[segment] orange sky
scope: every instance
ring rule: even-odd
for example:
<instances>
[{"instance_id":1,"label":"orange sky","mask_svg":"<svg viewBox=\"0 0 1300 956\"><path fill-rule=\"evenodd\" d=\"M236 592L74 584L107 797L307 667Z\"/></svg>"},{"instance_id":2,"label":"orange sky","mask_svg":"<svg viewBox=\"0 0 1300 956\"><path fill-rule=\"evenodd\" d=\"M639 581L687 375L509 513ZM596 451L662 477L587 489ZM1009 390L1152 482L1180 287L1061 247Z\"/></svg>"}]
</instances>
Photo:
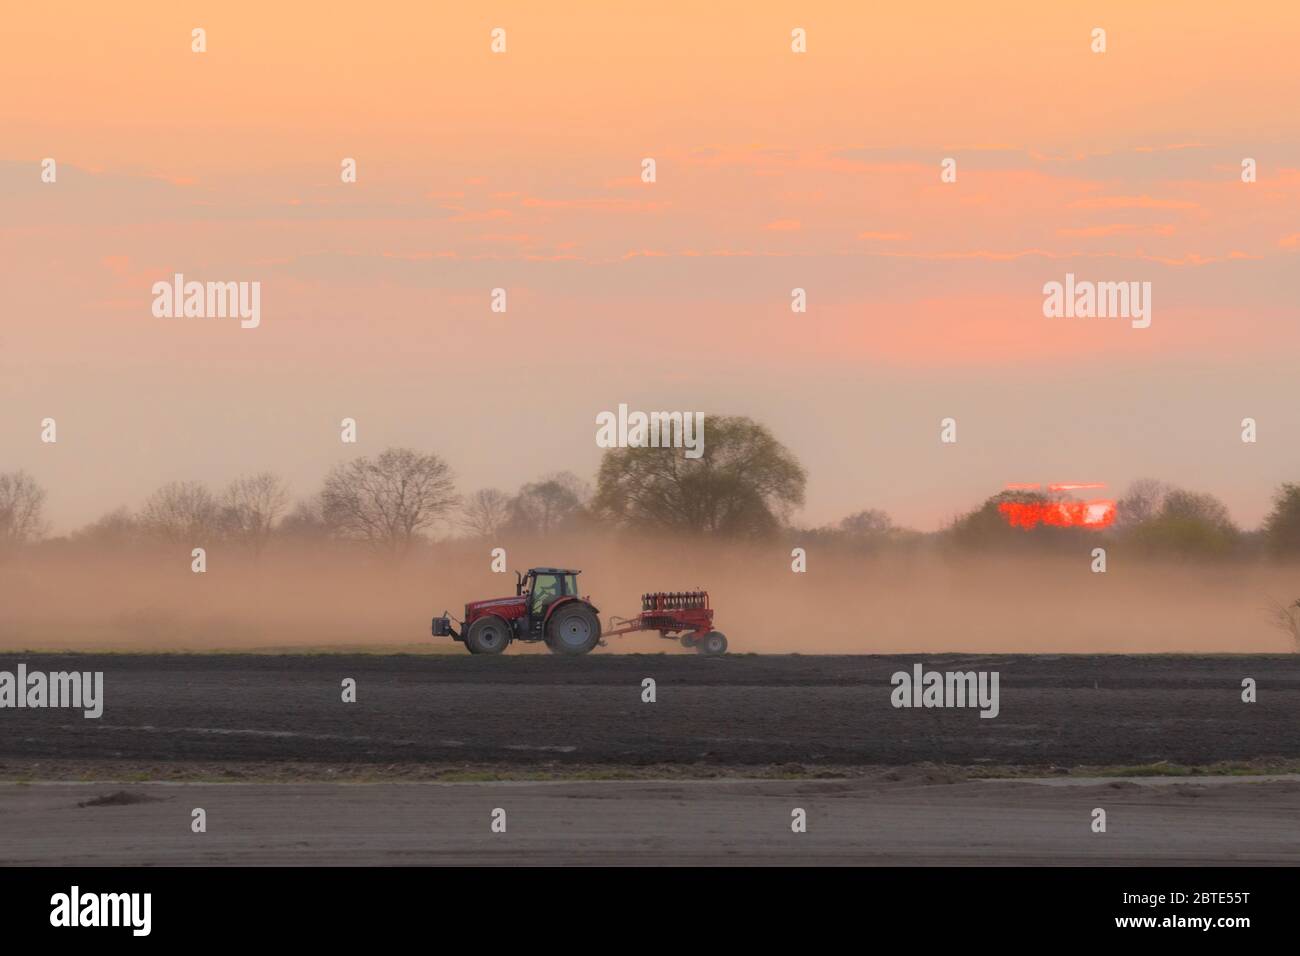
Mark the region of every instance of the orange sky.
<instances>
[{"instance_id":1,"label":"orange sky","mask_svg":"<svg viewBox=\"0 0 1300 956\"><path fill-rule=\"evenodd\" d=\"M75 10L25 4L8 12L0 46L0 451L0 468L27 467L50 489L50 516L65 530L176 477L222 483L243 471L270 466L308 493L333 461L398 442L442 453L466 489L516 485L556 468L595 471L594 414L618 406L749 414L768 422L811 470L806 521L817 523L872 505L927 529L1010 481L1126 481L1147 474L1217 493L1247 525L1259 520L1278 481L1300 479L1300 268L1300 73L1295 68L1300 6L1286 1L1225 9L1219 3L609 4L193 4L169 2ZM262 327L152 316L150 285L178 271L190 278L262 282ZM1043 318L1041 287L1070 271L1087 280L1152 282L1153 324ZM340 446L336 423L346 415L361 422L361 446ZM938 420L958 418L959 444L939 446ZM1237 440L1242 417L1260 421L1258 445ZM488 311L491 288L509 289L508 314ZM39 421L58 419L59 444L39 443ZM790 313L791 288L808 289L808 313ZM357 158L358 183L340 183L341 158ZM1259 182L1240 182L1241 158L1257 159ZM957 159L958 182L939 182L942 158ZM792 28L807 29L808 53L790 52ZM42 158L57 159L58 183L40 182ZM507 53L491 53L489 31L507 29ZM1107 29L1107 53L1090 52L1090 30ZM656 158L658 182L639 181L642 158ZM207 30L207 53L189 51L193 27Z\"/></svg>"}]
</instances>

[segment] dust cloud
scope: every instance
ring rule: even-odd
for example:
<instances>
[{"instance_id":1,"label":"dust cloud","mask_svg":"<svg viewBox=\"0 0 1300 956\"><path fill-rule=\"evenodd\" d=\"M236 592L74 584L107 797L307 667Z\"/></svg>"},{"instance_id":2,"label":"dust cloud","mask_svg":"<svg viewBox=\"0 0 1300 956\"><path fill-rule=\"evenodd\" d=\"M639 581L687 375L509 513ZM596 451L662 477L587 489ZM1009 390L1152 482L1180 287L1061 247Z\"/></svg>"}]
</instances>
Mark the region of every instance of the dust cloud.
<instances>
[{"instance_id":1,"label":"dust cloud","mask_svg":"<svg viewBox=\"0 0 1300 956\"><path fill-rule=\"evenodd\" d=\"M642 591L705 588L711 592L717 628L727 634L732 652L793 653L1029 652L1033 653L1286 652L1294 649L1287 636L1268 622L1269 602L1300 597L1300 568L1262 563L1131 563L1112 553L1109 573L1091 573L1089 557L962 555L929 548L867 556L814 549L806 573L792 573L789 544L731 545L703 540L633 540L603 535L505 543L511 569L548 564L582 569L582 592L590 594L603 619L638 612ZM206 573L191 572L189 549L100 551L84 546L44 547L0 564L0 650L243 651L368 649L389 651L466 653L458 642L429 636L429 618L446 610L460 618L465 601L514 594L514 576L490 571L491 544L456 541L424 547L396 566L340 545L275 542L259 559L236 549L209 548ZM599 653L690 652L651 633L612 638ZM542 645L515 645L509 653L546 653Z\"/></svg>"}]
</instances>

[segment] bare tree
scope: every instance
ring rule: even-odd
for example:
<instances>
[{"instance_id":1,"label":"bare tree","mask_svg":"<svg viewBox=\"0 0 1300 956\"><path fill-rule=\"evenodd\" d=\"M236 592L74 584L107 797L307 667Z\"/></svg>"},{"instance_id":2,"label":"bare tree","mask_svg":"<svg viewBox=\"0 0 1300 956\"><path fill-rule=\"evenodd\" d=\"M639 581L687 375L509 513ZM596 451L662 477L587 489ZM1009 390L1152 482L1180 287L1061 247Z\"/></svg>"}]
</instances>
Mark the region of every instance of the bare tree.
<instances>
[{"instance_id":1,"label":"bare tree","mask_svg":"<svg viewBox=\"0 0 1300 956\"><path fill-rule=\"evenodd\" d=\"M419 531L428 527L457 501L450 469L437 455L418 453L408 449L386 449L374 460L363 457L335 467L327 476L322 494L322 510L325 521L340 535L365 541L376 550L396 557L406 552Z\"/></svg>"},{"instance_id":2,"label":"bare tree","mask_svg":"<svg viewBox=\"0 0 1300 956\"><path fill-rule=\"evenodd\" d=\"M43 536L49 530L43 515L46 492L24 471L0 473L0 555Z\"/></svg>"},{"instance_id":3,"label":"bare tree","mask_svg":"<svg viewBox=\"0 0 1300 956\"><path fill-rule=\"evenodd\" d=\"M509 504L510 515L509 524L512 529L546 536L581 513L585 503L590 497L590 486L572 473L565 471L546 476L537 481L524 485Z\"/></svg>"},{"instance_id":4,"label":"bare tree","mask_svg":"<svg viewBox=\"0 0 1300 956\"><path fill-rule=\"evenodd\" d=\"M222 535L222 511L217 499L206 486L198 482L172 482L156 490L146 501L140 513L140 524L148 535L170 543L200 545Z\"/></svg>"},{"instance_id":5,"label":"bare tree","mask_svg":"<svg viewBox=\"0 0 1300 956\"><path fill-rule=\"evenodd\" d=\"M1125 494L1117 503L1117 521L1122 528L1131 528L1142 524L1155 517L1162 507L1166 498L1174 489L1167 484L1155 479L1144 478L1132 482Z\"/></svg>"},{"instance_id":6,"label":"bare tree","mask_svg":"<svg viewBox=\"0 0 1300 956\"><path fill-rule=\"evenodd\" d=\"M469 497L464 506L459 521L462 528L474 536L487 538L496 537L510 518L510 497L496 488L485 488L478 491Z\"/></svg>"},{"instance_id":7,"label":"bare tree","mask_svg":"<svg viewBox=\"0 0 1300 956\"><path fill-rule=\"evenodd\" d=\"M302 500L281 520L276 528L276 534L302 540L318 540L330 537L330 529L324 518L322 496L318 494Z\"/></svg>"},{"instance_id":8,"label":"bare tree","mask_svg":"<svg viewBox=\"0 0 1300 956\"><path fill-rule=\"evenodd\" d=\"M1295 646L1296 651L1300 653L1300 598L1288 605L1276 600L1271 600L1268 612L1271 622L1289 636Z\"/></svg>"},{"instance_id":9,"label":"bare tree","mask_svg":"<svg viewBox=\"0 0 1300 956\"><path fill-rule=\"evenodd\" d=\"M271 472L262 472L251 476L238 478L229 485L222 497L222 519L230 535L252 549L254 555L260 555L266 544L276 521L286 510L290 501L289 489L283 480Z\"/></svg>"}]
</instances>

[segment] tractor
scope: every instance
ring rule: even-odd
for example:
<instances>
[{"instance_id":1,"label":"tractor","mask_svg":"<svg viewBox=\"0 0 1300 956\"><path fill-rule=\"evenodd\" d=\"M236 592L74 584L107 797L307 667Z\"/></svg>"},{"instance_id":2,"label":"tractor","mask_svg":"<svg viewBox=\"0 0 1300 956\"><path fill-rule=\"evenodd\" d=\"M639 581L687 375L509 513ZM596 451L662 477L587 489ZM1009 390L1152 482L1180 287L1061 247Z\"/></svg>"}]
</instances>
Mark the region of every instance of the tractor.
<instances>
[{"instance_id":1,"label":"tractor","mask_svg":"<svg viewBox=\"0 0 1300 956\"><path fill-rule=\"evenodd\" d=\"M601 627L597 610L588 599L579 595L577 585L578 570L544 567L530 569L526 574L516 573L516 596L477 601L466 604L462 629L458 634L448 615L433 619L433 636L450 636L463 642L472 654L500 654L515 640L530 642L544 641L553 653L569 655L586 654L601 641Z\"/></svg>"},{"instance_id":2,"label":"tractor","mask_svg":"<svg viewBox=\"0 0 1300 956\"><path fill-rule=\"evenodd\" d=\"M577 581L578 570L546 567L516 573L516 596L468 602L459 632L449 613L432 619L432 633L434 637L449 636L463 643L472 654L501 654L512 641L544 642L554 654L581 655L604 643L598 610L587 597L579 595ZM676 640L706 656L719 656L727 652L726 636L712 628L713 612L706 590L682 592L652 592L642 596L642 612L634 618L612 618L609 636L647 630L657 630L661 637Z\"/></svg>"}]
</instances>

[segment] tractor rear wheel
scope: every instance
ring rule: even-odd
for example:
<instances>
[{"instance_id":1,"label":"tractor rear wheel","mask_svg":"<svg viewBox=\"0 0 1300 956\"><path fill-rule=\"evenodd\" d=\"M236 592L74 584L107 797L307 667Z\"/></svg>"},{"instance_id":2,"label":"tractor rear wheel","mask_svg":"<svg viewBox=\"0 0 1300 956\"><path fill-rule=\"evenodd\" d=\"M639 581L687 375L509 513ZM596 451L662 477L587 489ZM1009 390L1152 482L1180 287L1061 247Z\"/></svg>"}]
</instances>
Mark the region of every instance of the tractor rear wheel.
<instances>
[{"instance_id":1,"label":"tractor rear wheel","mask_svg":"<svg viewBox=\"0 0 1300 956\"><path fill-rule=\"evenodd\" d=\"M579 603L571 603L562 607L552 615L547 625L546 643L552 652L563 655L580 655L590 652L600 641L601 629L599 618L589 606Z\"/></svg>"},{"instance_id":2,"label":"tractor rear wheel","mask_svg":"<svg viewBox=\"0 0 1300 956\"><path fill-rule=\"evenodd\" d=\"M710 631L698 642L698 652L707 656L720 656L726 653L728 644L726 636L720 631Z\"/></svg>"},{"instance_id":3,"label":"tractor rear wheel","mask_svg":"<svg viewBox=\"0 0 1300 956\"><path fill-rule=\"evenodd\" d=\"M509 626L502 618L492 615L488 615L478 619L471 624L465 634L465 645L472 654L501 654L509 645L511 638Z\"/></svg>"}]
</instances>

